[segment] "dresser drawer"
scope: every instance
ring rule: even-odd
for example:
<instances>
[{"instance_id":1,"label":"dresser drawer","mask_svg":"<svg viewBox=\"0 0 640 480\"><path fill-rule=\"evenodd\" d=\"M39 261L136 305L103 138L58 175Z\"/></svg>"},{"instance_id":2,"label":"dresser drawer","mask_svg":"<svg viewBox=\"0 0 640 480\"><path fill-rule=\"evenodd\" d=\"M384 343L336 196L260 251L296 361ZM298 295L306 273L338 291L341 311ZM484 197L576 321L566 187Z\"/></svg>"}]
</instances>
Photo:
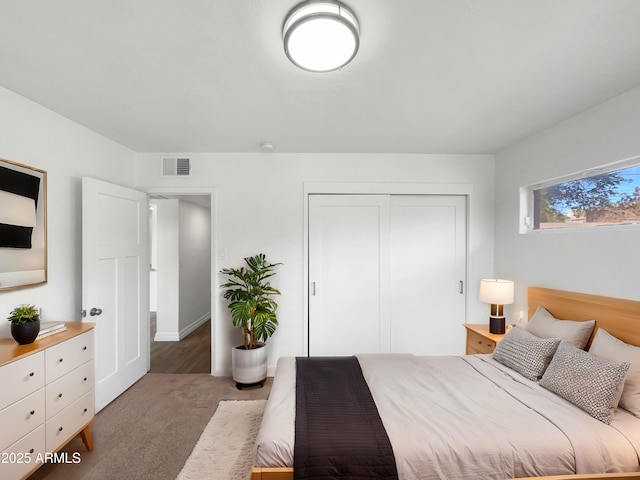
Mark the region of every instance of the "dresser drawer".
<instances>
[{"instance_id":1,"label":"dresser drawer","mask_svg":"<svg viewBox=\"0 0 640 480\"><path fill-rule=\"evenodd\" d=\"M51 418L79 398L94 388L94 361L89 361L52 383L46 386L46 412L47 418Z\"/></svg>"},{"instance_id":2,"label":"dresser drawer","mask_svg":"<svg viewBox=\"0 0 640 480\"><path fill-rule=\"evenodd\" d=\"M57 345L53 346L45 351L46 384L50 383L75 369L93 358L94 341L93 330L92 330L81 335L77 336Z\"/></svg>"},{"instance_id":3,"label":"dresser drawer","mask_svg":"<svg viewBox=\"0 0 640 480\"><path fill-rule=\"evenodd\" d=\"M496 345L494 341L489 340L475 332L471 331L468 331L467 335L467 348L469 354L488 354L493 352Z\"/></svg>"},{"instance_id":4,"label":"dresser drawer","mask_svg":"<svg viewBox=\"0 0 640 480\"><path fill-rule=\"evenodd\" d=\"M0 410L25 397L43 387L45 383L44 362L44 352L40 352L7 364L0 368Z\"/></svg>"},{"instance_id":5,"label":"dresser drawer","mask_svg":"<svg viewBox=\"0 0 640 480\"><path fill-rule=\"evenodd\" d=\"M8 480L16 480L21 478L36 468L41 466L42 462L36 462L43 457L45 452L45 428L44 424L39 427L16 442L0 453L0 478Z\"/></svg>"},{"instance_id":6,"label":"dresser drawer","mask_svg":"<svg viewBox=\"0 0 640 480\"><path fill-rule=\"evenodd\" d=\"M2 425L0 432L0 451L5 449L18 440L44 423L45 419L45 390L42 388L21 400L0 411L0 425Z\"/></svg>"},{"instance_id":7,"label":"dresser drawer","mask_svg":"<svg viewBox=\"0 0 640 480\"><path fill-rule=\"evenodd\" d=\"M75 435L88 423L93 419L95 407L94 391L92 390L74 402L54 417L46 422L46 447L47 451L52 452L56 451L59 447L66 443L68 439Z\"/></svg>"}]
</instances>

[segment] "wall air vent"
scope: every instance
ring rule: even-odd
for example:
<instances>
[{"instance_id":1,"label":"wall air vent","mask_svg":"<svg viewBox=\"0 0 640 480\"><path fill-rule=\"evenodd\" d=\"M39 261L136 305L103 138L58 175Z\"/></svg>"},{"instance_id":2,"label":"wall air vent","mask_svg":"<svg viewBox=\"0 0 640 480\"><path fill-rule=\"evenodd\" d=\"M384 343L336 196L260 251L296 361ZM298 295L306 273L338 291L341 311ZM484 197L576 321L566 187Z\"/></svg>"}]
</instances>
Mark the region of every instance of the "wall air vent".
<instances>
[{"instance_id":1,"label":"wall air vent","mask_svg":"<svg viewBox=\"0 0 640 480\"><path fill-rule=\"evenodd\" d=\"M162 167L161 176L164 177L186 177L190 176L191 169L190 162L190 158L178 158L172 157L170 158L162 158Z\"/></svg>"}]
</instances>

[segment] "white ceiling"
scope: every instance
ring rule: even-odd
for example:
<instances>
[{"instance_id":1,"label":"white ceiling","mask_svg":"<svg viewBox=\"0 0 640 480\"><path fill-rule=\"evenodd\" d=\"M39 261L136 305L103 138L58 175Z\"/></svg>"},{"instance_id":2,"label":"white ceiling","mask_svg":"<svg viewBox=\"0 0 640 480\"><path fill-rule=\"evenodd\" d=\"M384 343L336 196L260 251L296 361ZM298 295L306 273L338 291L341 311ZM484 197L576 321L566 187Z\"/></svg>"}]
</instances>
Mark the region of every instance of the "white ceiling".
<instances>
[{"instance_id":1,"label":"white ceiling","mask_svg":"<svg viewBox=\"0 0 640 480\"><path fill-rule=\"evenodd\" d=\"M640 81L640 0L345 0L358 17L361 27L361 48L355 60L340 71L320 74L299 70L288 61L282 49L281 29L286 13L299 2L289 0L0 0L0 84L138 152L259 152L261 141L273 142L279 152L491 153L639 85Z\"/></svg>"}]
</instances>

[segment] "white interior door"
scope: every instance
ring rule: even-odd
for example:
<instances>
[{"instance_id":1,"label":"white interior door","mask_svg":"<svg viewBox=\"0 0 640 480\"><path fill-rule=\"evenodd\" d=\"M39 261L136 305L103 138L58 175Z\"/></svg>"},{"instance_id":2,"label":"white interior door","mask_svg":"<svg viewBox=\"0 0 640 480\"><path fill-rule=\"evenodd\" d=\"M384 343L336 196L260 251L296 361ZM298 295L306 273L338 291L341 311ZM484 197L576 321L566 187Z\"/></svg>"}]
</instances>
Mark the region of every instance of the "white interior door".
<instances>
[{"instance_id":1,"label":"white interior door","mask_svg":"<svg viewBox=\"0 0 640 480\"><path fill-rule=\"evenodd\" d=\"M356 353L401 352L420 354L449 354L464 353L464 328L466 302L462 283L466 277L466 196L342 195L309 195L309 355L350 355Z\"/></svg>"},{"instance_id":2,"label":"white interior door","mask_svg":"<svg viewBox=\"0 0 640 480\"><path fill-rule=\"evenodd\" d=\"M368 195L312 195L309 199L309 273L310 277L309 320L309 355L350 355L356 353L388 352L390 348L390 337L387 290L388 276L388 261L383 257L388 248L388 200L386 196Z\"/></svg>"},{"instance_id":3,"label":"white interior door","mask_svg":"<svg viewBox=\"0 0 640 480\"><path fill-rule=\"evenodd\" d=\"M466 198L462 196L409 196L400 195L391 197L391 261L392 337L392 351L419 354L441 354L464 353L465 333L461 326L465 321L465 308L464 281L466 273Z\"/></svg>"},{"instance_id":4,"label":"white interior door","mask_svg":"<svg viewBox=\"0 0 640 480\"><path fill-rule=\"evenodd\" d=\"M86 313L85 321L96 323L96 410L100 410L145 374L149 368L149 280L148 201L145 193L90 178L82 178L83 202L83 309Z\"/></svg>"}]
</instances>

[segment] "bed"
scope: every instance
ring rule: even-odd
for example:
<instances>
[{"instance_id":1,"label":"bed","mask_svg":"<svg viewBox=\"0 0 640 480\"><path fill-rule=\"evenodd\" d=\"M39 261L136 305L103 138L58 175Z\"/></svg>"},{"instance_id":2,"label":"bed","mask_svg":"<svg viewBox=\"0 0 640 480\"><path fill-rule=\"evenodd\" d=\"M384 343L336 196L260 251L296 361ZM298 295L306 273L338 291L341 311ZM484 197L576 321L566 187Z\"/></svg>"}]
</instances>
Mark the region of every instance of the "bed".
<instances>
[{"instance_id":1,"label":"bed","mask_svg":"<svg viewBox=\"0 0 640 480\"><path fill-rule=\"evenodd\" d=\"M568 358L577 365L594 357L568 343L551 338L541 339L519 329L501 343L495 355L471 355L463 356L361 355L357 358L376 405L392 446L400 480L495 478L606 478L611 480L639 476L640 464L640 418L624 408L609 409L579 404L593 392L576 399L570 397L578 388L563 380ZM528 292L529 317L537 322L544 313L555 323L553 328L580 325L585 349L598 347L604 356L603 339L607 333L614 338L610 342L624 342L629 350L640 345L640 302L578 293L531 287ZM296 397L296 360L282 357L278 363L276 374L254 450L253 480L293 480ZM548 349L552 342L555 346L541 374L537 365L517 353L522 344ZM631 365L627 362L605 363L602 368L608 368L606 377L624 376ZM626 383L617 382L619 393L627 394ZM584 329L594 319L595 328Z\"/></svg>"}]
</instances>

